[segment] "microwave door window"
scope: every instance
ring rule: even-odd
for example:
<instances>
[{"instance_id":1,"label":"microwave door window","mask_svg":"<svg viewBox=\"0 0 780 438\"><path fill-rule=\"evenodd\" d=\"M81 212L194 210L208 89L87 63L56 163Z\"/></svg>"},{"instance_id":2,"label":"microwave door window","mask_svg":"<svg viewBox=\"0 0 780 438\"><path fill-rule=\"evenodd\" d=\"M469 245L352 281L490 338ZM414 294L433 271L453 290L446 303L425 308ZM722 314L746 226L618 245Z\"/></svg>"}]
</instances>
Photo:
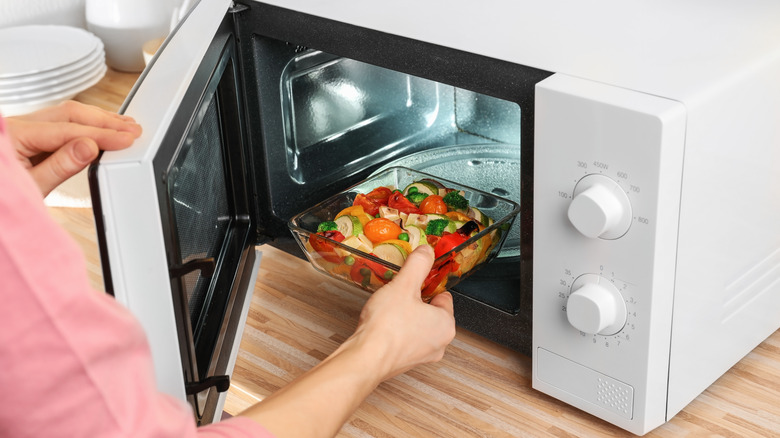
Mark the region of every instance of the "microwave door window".
<instances>
[{"instance_id":1,"label":"microwave door window","mask_svg":"<svg viewBox=\"0 0 780 438\"><path fill-rule=\"evenodd\" d=\"M194 268L182 276L181 281L195 343L201 334L198 322L203 315L207 303L214 291L210 291L211 278L231 220L223 161L220 148L215 146L221 143L216 101L212 100L205 108L204 115L199 127L189 135L169 174L170 197L176 230L178 250L182 265Z\"/></svg>"},{"instance_id":2,"label":"microwave door window","mask_svg":"<svg viewBox=\"0 0 780 438\"><path fill-rule=\"evenodd\" d=\"M187 394L199 414L208 411L205 406L214 403L211 394L223 391L227 384L229 356L235 342L235 333L229 333L228 326L234 328L242 310L236 303L242 303L247 292L244 287L253 265L253 253L250 249L254 243L248 177L245 153L246 144L242 130L243 120L234 40L229 37L214 46L207 58L216 64L203 62L201 83L193 83L187 93L193 105L179 108L163 142L174 146L157 155L155 162L165 176L160 181L162 219L167 228L166 238L169 257L171 285L179 329L183 363L187 376Z\"/></svg>"}]
</instances>

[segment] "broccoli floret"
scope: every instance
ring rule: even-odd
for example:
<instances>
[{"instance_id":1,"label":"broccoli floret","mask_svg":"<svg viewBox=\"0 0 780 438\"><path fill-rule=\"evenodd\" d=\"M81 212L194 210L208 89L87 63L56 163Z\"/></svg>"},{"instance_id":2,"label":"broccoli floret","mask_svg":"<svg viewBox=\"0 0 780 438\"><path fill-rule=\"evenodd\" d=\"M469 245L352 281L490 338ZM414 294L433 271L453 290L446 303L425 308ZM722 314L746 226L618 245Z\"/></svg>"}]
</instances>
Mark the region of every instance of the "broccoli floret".
<instances>
[{"instance_id":1,"label":"broccoli floret","mask_svg":"<svg viewBox=\"0 0 780 438\"><path fill-rule=\"evenodd\" d=\"M469 206L469 202L457 191L451 191L444 196L443 200L451 209L456 210L467 210Z\"/></svg>"},{"instance_id":2,"label":"broccoli floret","mask_svg":"<svg viewBox=\"0 0 780 438\"><path fill-rule=\"evenodd\" d=\"M449 221L446 219L435 219L430 221L429 221L426 227L425 233L428 235L432 235L441 236L443 232L448 225Z\"/></svg>"},{"instance_id":3,"label":"broccoli floret","mask_svg":"<svg viewBox=\"0 0 780 438\"><path fill-rule=\"evenodd\" d=\"M410 189L410 192L406 195L407 199L416 205L419 206L422 201L428 196L428 194L417 191L412 192Z\"/></svg>"},{"instance_id":4,"label":"broccoli floret","mask_svg":"<svg viewBox=\"0 0 780 438\"><path fill-rule=\"evenodd\" d=\"M338 227L335 221L324 221L319 224L317 228L317 232L321 232L328 231L338 230Z\"/></svg>"}]
</instances>

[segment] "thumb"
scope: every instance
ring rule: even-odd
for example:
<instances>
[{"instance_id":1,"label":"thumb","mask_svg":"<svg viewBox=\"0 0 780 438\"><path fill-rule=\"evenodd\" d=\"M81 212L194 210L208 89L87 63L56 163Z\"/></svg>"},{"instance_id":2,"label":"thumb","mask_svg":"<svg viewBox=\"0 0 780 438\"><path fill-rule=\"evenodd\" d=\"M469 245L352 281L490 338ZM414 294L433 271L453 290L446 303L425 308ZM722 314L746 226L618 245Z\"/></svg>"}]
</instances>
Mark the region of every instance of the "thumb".
<instances>
[{"instance_id":1,"label":"thumb","mask_svg":"<svg viewBox=\"0 0 780 438\"><path fill-rule=\"evenodd\" d=\"M429 245L420 245L407 258L397 276L393 279L393 283L405 290L415 294L419 297L419 292L424 281L430 271L434 261L434 251Z\"/></svg>"},{"instance_id":2,"label":"thumb","mask_svg":"<svg viewBox=\"0 0 780 438\"><path fill-rule=\"evenodd\" d=\"M60 184L72 176L76 174L88 166L99 155L99 148L95 141L89 138L81 137L70 141L58 149L45 159L32 168L30 171L34 179L45 196Z\"/></svg>"}]
</instances>

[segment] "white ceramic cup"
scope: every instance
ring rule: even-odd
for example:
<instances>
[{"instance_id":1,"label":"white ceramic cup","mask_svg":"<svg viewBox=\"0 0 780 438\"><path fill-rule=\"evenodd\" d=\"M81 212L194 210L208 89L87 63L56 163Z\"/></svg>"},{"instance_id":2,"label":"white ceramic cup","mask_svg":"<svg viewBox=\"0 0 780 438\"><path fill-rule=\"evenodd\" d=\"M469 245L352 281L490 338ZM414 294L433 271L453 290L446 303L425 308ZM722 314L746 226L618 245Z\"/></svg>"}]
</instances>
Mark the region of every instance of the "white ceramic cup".
<instances>
[{"instance_id":1,"label":"white ceramic cup","mask_svg":"<svg viewBox=\"0 0 780 438\"><path fill-rule=\"evenodd\" d=\"M145 66L142 47L145 42L154 39L164 37L168 34L173 10L179 1L175 0L86 0L85 4L87 25L88 29L102 40L105 46L106 62L109 66L117 70L131 72L138 72L143 70Z\"/></svg>"}]
</instances>

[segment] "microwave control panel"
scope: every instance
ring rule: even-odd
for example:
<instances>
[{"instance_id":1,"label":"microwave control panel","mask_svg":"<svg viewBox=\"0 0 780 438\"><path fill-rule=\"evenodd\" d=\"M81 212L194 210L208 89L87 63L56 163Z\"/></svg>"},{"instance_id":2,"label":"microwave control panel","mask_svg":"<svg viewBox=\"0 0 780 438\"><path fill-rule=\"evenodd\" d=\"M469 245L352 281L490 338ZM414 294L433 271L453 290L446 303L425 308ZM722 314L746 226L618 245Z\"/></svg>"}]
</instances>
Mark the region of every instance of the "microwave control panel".
<instances>
[{"instance_id":1,"label":"microwave control panel","mask_svg":"<svg viewBox=\"0 0 780 438\"><path fill-rule=\"evenodd\" d=\"M677 234L685 127L685 109L679 102L639 92L558 74L536 84L534 164L533 387L638 434L665 422Z\"/></svg>"}]
</instances>

